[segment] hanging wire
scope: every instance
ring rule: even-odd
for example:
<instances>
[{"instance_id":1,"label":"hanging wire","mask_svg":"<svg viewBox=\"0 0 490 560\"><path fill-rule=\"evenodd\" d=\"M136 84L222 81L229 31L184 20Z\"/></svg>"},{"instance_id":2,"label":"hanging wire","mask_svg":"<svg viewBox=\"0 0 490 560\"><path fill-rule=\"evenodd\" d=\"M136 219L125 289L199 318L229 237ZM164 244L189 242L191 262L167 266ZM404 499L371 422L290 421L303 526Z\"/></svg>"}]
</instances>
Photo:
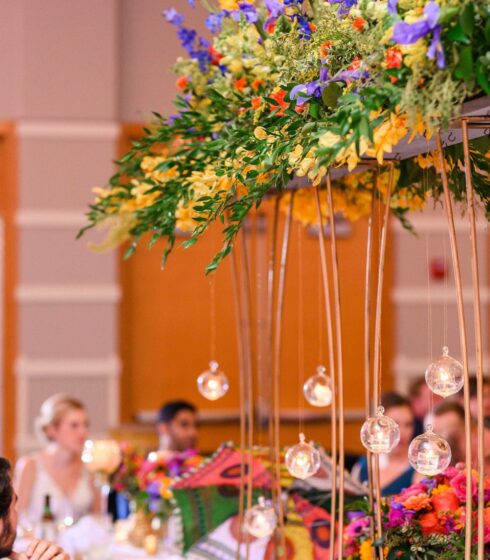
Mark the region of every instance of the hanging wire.
<instances>
[{"instance_id":1,"label":"hanging wire","mask_svg":"<svg viewBox=\"0 0 490 560\"><path fill-rule=\"evenodd\" d=\"M298 381L298 398L299 420L299 433L304 433L304 405L303 386L305 382L305 359L304 336L304 286L303 263L303 245L302 241L303 227L299 221L297 225L298 275Z\"/></svg>"}]
</instances>

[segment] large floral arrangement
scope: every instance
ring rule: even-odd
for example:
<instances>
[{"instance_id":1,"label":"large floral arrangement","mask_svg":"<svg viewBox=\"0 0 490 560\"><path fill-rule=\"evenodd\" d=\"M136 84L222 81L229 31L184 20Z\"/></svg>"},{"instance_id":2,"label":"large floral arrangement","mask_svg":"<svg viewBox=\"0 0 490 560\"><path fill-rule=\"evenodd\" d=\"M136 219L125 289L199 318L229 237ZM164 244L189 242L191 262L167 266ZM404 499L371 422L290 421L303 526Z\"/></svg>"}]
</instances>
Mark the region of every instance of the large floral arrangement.
<instances>
[{"instance_id":1,"label":"large floral arrangement","mask_svg":"<svg viewBox=\"0 0 490 560\"><path fill-rule=\"evenodd\" d=\"M387 547L387 560L397 559L406 560L426 560L437 557L446 560L459 560L464 557L466 498L466 472L463 464L448 468L442 475L424 480L411 486L399 494L392 497L383 504L383 546ZM351 522L346 526L344 536L348 558L352 560L365 560L374 558L374 551L370 531L371 517L364 512L350 512ZM486 554L490 554L490 476L485 481L485 532L483 536L486 548ZM476 513L478 472L472 471L472 492L475 509L473 523L476 531Z\"/></svg>"},{"instance_id":2,"label":"large floral arrangement","mask_svg":"<svg viewBox=\"0 0 490 560\"><path fill-rule=\"evenodd\" d=\"M139 450L124 443L122 447L123 458L120 466L112 478L112 486L115 490L124 494L135 503L136 510L143 511L148 514L154 514L164 519L168 518L173 509L172 502L172 486L177 478L197 467L202 462L202 458L195 449L179 453L152 452L147 456Z\"/></svg>"},{"instance_id":3,"label":"large floral arrangement","mask_svg":"<svg viewBox=\"0 0 490 560\"><path fill-rule=\"evenodd\" d=\"M163 15L176 29L188 57L178 59L175 68L180 95L176 99L177 114L165 117L155 112L155 121L119 162L119 169L106 187L96 189L96 198L88 214L89 224L110 227L109 237L98 248L109 248L131 239L130 253L144 234L151 233L150 245L162 237L168 241L165 256L174 246L176 229L192 233L185 245L192 245L216 218L225 222L223 247L209 268L213 269L230 250L235 236L247 214L271 192L282 191L295 175L314 186L321 184L329 168L343 166L352 172L366 158L382 166L400 142L409 142L416 137L429 137L459 114L464 99L490 93L490 5L485 0L220 0L206 3L210 12L205 24L214 36L210 41L186 26L183 16L172 8ZM433 152L397 163L396 183L390 203L393 212L404 221L408 210L423 208L429 196L436 199L441 190L438 174L439 156ZM375 183L372 171L335 181L334 209L354 220L368 213L372 196L384 201L386 190ZM490 210L490 139L485 137L471 143L475 189L489 214ZM461 145L446 149L444 162L456 200L465 199ZM303 207L310 208L314 196L310 188L302 197ZM310 221L308 210L299 219Z\"/></svg>"}]
</instances>

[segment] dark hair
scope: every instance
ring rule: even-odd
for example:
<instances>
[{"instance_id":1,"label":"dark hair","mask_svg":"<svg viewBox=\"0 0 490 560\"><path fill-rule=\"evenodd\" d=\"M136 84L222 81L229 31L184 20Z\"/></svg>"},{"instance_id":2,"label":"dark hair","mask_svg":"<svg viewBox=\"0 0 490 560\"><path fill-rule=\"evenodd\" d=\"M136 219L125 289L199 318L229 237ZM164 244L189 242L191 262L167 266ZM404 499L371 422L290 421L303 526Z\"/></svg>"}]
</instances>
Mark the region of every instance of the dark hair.
<instances>
[{"instance_id":1,"label":"dark hair","mask_svg":"<svg viewBox=\"0 0 490 560\"><path fill-rule=\"evenodd\" d=\"M0 457L0 519L3 520L8 516L14 493L13 490L11 478L11 467L8 460Z\"/></svg>"},{"instance_id":2,"label":"dark hair","mask_svg":"<svg viewBox=\"0 0 490 560\"><path fill-rule=\"evenodd\" d=\"M420 377L411 382L410 386L409 384L408 393L409 398L414 398L420 395L420 390L422 386L426 384L425 378L424 377Z\"/></svg>"},{"instance_id":3,"label":"dark hair","mask_svg":"<svg viewBox=\"0 0 490 560\"><path fill-rule=\"evenodd\" d=\"M197 410L195 406L189 402L184 400L177 400L175 401L170 401L164 404L161 408L158 415L158 423L168 423L172 421L181 411L189 411L195 414Z\"/></svg>"},{"instance_id":4,"label":"dark hair","mask_svg":"<svg viewBox=\"0 0 490 560\"><path fill-rule=\"evenodd\" d=\"M385 410L387 410L391 408L398 407L406 406L411 409L411 405L409 400L395 391L385 392L381 397L381 403Z\"/></svg>"},{"instance_id":5,"label":"dark hair","mask_svg":"<svg viewBox=\"0 0 490 560\"><path fill-rule=\"evenodd\" d=\"M455 401L444 401L435 407L433 413L434 416L440 416L444 414L452 412L456 413L459 418L464 421L465 419L465 415L463 406L459 403Z\"/></svg>"},{"instance_id":6,"label":"dark hair","mask_svg":"<svg viewBox=\"0 0 490 560\"><path fill-rule=\"evenodd\" d=\"M469 379L469 383L468 385L470 398L473 398L477 396L477 378L475 375L471 375ZM483 378L483 386L490 385L490 380L487 378Z\"/></svg>"}]
</instances>

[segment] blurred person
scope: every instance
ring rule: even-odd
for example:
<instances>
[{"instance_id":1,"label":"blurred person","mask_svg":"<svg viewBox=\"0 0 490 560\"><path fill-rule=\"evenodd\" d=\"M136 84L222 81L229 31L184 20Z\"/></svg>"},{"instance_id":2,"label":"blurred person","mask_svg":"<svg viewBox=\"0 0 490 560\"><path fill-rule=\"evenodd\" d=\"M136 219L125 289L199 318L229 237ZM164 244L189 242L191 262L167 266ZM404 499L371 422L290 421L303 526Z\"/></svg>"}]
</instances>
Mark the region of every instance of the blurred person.
<instances>
[{"instance_id":1,"label":"blurred person","mask_svg":"<svg viewBox=\"0 0 490 560\"><path fill-rule=\"evenodd\" d=\"M160 441L159 451L178 453L197 448L197 408L192 404L183 400L177 400L165 403L161 408L158 415L157 427Z\"/></svg>"},{"instance_id":2,"label":"blurred person","mask_svg":"<svg viewBox=\"0 0 490 560\"><path fill-rule=\"evenodd\" d=\"M476 419L478 414L477 382L476 376L471 376L469 382L470 405L470 409L472 418ZM490 380L484 377L483 382L483 413L484 417L490 417ZM461 400L461 404L464 406L464 393L462 389L458 395Z\"/></svg>"},{"instance_id":3,"label":"blurred person","mask_svg":"<svg viewBox=\"0 0 490 560\"><path fill-rule=\"evenodd\" d=\"M408 449L414 433L414 415L409 400L395 392L384 393L381 399L381 403L385 410L385 414L394 420L400 426L400 442L389 454L379 454L380 476L382 495L387 496L395 494L410 486L415 480L415 471L410 465L408 459ZM362 482L368 482L368 471L367 458L363 457L355 466L352 472L353 476Z\"/></svg>"},{"instance_id":4,"label":"blurred person","mask_svg":"<svg viewBox=\"0 0 490 560\"><path fill-rule=\"evenodd\" d=\"M17 498L12 485L10 464L5 458L0 458L0 558L7 558L11 560L69 560L70 558L59 546L45 541L35 540L31 541L26 552L22 553L18 553L13 551L17 530L17 513L16 508L17 502Z\"/></svg>"},{"instance_id":5,"label":"blurred person","mask_svg":"<svg viewBox=\"0 0 490 560\"><path fill-rule=\"evenodd\" d=\"M425 377L421 377L412 382L412 383L409 387L408 396L414 415L414 436L421 435L424 431L424 421L433 406L435 406L440 403L443 399L431 391L426 382Z\"/></svg>"},{"instance_id":6,"label":"blurred person","mask_svg":"<svg viewBox=\"0 0 490 560\"><path fill-rule=\"evenodd\" d=\"M484 466L484 471L485 475L490 476L490 416L484 416L484 440L483 444ZM478 469L478 435L476 422L474 422L472 426L472 460L473 468Z\"/></svg>"},{"instance_id":7,"label":"blurred person","mask_svg":"<svg viewBox=\"0 0 490 560\"><path fill-rule=\"evenodd\" d=\"M15 472L15 485L18 495L18 509L20 514L25 516L30 522L36 522L41 519L45 502L45 498L48 494L51 499L51 509L56 519L63 520L68 524L88 514L97 512L98 508L97 494L92 476L87 470L81 459L84 444L88 436L89 421L85 406L79 401L66 395L58 394L46 399L41 407L36 423L37 429L45 444L44 448L38 452L25 456L18 461Z\"/></svg>"},{"instance_id":8,"label":"blurred person","mask_svg":"<svg viewBox=\"0 0 490 560\"><path fill-rule=\"evenodd\" d=\"M449 400L443 402L436 406L433 412L427 416L426 425L431 424L434 432L440 435L447 440L451 447L452 453L452 457L451 464L454 465L465 460L465 420L464 409L459 402Z\"/></svg>"}]
</instances>

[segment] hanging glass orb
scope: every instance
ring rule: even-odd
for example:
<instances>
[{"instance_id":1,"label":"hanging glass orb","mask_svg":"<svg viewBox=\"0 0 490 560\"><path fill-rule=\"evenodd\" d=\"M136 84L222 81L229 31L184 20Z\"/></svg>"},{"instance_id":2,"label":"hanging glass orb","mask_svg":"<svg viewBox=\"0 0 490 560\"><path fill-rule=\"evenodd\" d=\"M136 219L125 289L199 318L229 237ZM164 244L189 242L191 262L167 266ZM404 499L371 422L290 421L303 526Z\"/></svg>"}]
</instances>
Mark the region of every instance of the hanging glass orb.
<instances>
[{"instance_id":1,"label":"hanging glass orb","mask_svg":"<svg viewBox=\"0 0 490 560\"><path fill-rule=\"evenodd\" d=\"M425 373L426 382L430 389L436 394L445 398L460 391L464 383L464 372L462 364L449 355L449 351L447 345L443 349L443 354L434 362L429 365Z\"/></svg>"},{"instance_id":2,"label":"hanging glass orb","mask_svg":"<svg viewBox=\"0 0 490 560\"><path fill-rule=\"evenodd\" d=\"M441 436L433 432L429 424L425 433L413 439L409 447L408 455L409 461L413 468L419 473L426 476L433 476L443 472L449 467L451 460L451 448L447 441Z\"/></svg>"},{"instance_id":3,"label":"hanging glass orb","mask_svg":"<svg viewBox=\"0 0 490 560\"><path fill-rule=\"evenodd\" d=\"M373 453L379 454L382 453L389 453L398 445L400 438L400 430L398 424L391 418L384 415L384 408L380 406L375 417L368 418L364 423L361 429L361 440L364 447Z\"/></svg>"},{"instance_id":4,"label":"hanging glass orb","mask_svg":"<svg viewBox=\"0 0 490 560\"><path fill-rule=\"evenodd\" d=\"M317 366L317 373L306 380L303 387L304 396L311 405L318 407L323 407L331 405L333 395L330 378L326 376L325 372L326 370L324 366Z\"/></svg>"},{"instance_id":5,"label":"hanging glass orb","mask_svg":"<svg viewBox=\"0 0 490 560\"><path fill-rule=\"evenodd\" d=\"M295 477L303 480L313 475L319 470L321 461L319 451L311 444L306 443L304 434L299 435L300 442L287 450L285 457L285 464L290 474Z\"/></svg>"},{"instance_id":6,"label":"hanging glass orb","mask_svg":"<svg viewBox=\"0 0 490 560\"><path fill-rule=\"evenodd\" d=\"M258 504L252 507L245 512L244 521L244 528L249 534L257 538L261 538L269 536L274 532L277 524L277 515L273 508L267 505L263 496L260 496L258 500Z\"/></svg>"},{"instance_id":7,"label":"hanging glass orb","mask_svg":"<svg viewBox=\"0 0 490 560\"><path fill-rule=\"evenodd\" d=\"M197 380L198 390L206 399L213 401L223 397L229 389L229 384L227 376L221 371L219 371L219 364L215 361L211 361L209 364L209 369L200 374Z\"/></svg>"}]
</instances>

